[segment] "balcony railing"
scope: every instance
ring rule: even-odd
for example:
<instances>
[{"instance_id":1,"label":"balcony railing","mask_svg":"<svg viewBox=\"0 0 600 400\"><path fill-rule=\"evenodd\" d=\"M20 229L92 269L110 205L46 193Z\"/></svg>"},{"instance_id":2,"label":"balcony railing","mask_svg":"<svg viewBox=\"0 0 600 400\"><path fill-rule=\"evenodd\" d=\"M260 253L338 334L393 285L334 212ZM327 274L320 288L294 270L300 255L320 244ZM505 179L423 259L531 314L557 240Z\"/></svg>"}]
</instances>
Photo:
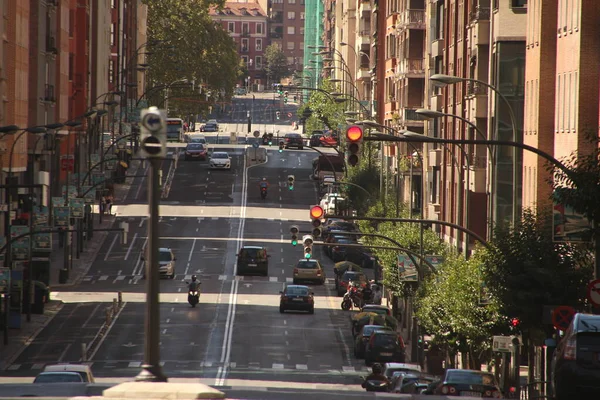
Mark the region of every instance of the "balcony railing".
<instances>
[{"instance_id":1,"label":"balcony railing","mask_svg":"<svg viewBox=\"0 0 600 400\"><path fill-rule=\"evenodd\" d=\"M483 95L487 94L487 87L477 82L467 82L466 90L466 94L469 96L478 95Z\"/></svg>"},{"instance_id":2,"label":"balcony railing","mask_svg":"<svg viewBox=\"0 0 600 400\"><path fill-rule=\"evenodd\" d=\"M273 16L270 20L271 23L283 23L283 15L279 14L280 15Z\"/></svg>"},{"instance_id":3,"label":"balcony railing","mask_svg":"<svg viewBox=\"0 0 600 400\"><path fill-rule=\"evenodd\" d=\"M362 30L359 32L360 36L369 36L371 35L371 31L369 30Z\"/></svg>"},{"instance_id":4,"label":"balcony railing","mask_svg":"<svg viewBox=\"0 0 600 400\"><path fill-rule=\"evenodd\" d=\"M50 103L54 103L55 101L54 85L45 84L44 93L42 100L42 101Z\"/></svg>"},{"instance_id":5,"label":"balcony railing","mask_svg":"<svg viewBox=\"0 0 600 400\"><path fill-rule=\"evenodd\" d=\"M405 111L404 116L404 120L411 121L423 121L425 118L419 114L416 113L416 109L409 109L407 108L403 111Z\"/></svg>"},{"instance_id":6,"label":"balcony railing","mask_svg":"<svg viewBox=\"0 0 600 400\"><path fill-rule=\"evenodd\" d=\"M470 22L473 22L483 20L489 20L490 18L490 8L488 7L483 7L477 6L476 9L471 11L469 17Z\"/></svg>"},{"instance_id":7,"label":"balcony railing","mask_svg":"<svg viewBox=\"0 0 600 400\"><path fill-rule=\"evenodd\" d=\"M242 47L241 50L241 52L245 53L248 52L248 47Z\"/></svg>"},{"instance_id":8,"label":"balcony railing","mask_svg":"<svg viewBox=\"0 0 600 400\"><path fill-rule=\"evenodd\" d=\"M399 25L403 27L411 26L416 27L425 28L425 23L426 19L425 10L407 10L399 17Z\"/></svg>"},{"instance_id":9,"label":"balcony railing","mask_svg":"<svg viewBox=\"0 0 600 400\"><path fill-rule=\"evenodd\" d=\"M273 39L281 39L282 37L282 33L278 32L270 32L270 38Z\"/></svg>"}]
</instances>

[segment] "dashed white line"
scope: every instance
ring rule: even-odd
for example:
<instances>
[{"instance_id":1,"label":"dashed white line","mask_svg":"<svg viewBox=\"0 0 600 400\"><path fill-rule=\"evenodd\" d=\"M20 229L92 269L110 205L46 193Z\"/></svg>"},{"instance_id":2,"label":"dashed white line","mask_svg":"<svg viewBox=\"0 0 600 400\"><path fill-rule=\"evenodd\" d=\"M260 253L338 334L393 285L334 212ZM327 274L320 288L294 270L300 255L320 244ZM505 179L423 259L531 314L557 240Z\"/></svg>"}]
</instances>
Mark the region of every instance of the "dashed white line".
<instances>
[{"instance_id":1,"label":"dashed white line","mask_svg":"<svg viewBox=\"0 0 600 400\"><path fill-rule=\"evenodd\" d=\"M124 258L125 262L127 260L131 252L135 242L138 236L138 233L135 233L127 252Z\"/></svg>"},{"instance_id":2,"label":"dashed white line","mask_svg":"<svg viewBox=\"0 0 600 400\"><path fill-rule=\"evenodd\" d=\"M284 364L278 363L273 363L272 365L272 369L284 369Z\"/></svg>"},{"instance_id":3,"label":"dashed white line","mask_svg":"<svg viewBox=\"0 0 600 400\"><path fill-rule=\"evenodd\" d=\"M119 236L119 235L116 234L106 254L104 258L104 261L107 261L109 256Z\"/></svg>"}]
</instances>

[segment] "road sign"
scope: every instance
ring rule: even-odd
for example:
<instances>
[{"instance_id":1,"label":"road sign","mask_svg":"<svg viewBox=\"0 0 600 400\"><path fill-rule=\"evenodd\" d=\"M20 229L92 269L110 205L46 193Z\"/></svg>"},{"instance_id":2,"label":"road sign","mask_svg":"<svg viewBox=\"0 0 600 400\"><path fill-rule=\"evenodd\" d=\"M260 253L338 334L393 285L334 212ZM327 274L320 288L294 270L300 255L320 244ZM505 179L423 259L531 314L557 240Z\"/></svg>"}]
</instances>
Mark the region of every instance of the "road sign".
<instances>
[{"instance_id":1,"label":"road sign","mask_svg":"<svg viewBox=\"0 0 600 400\"><path fill-rule=\"evenodd\" d=\"M257 138L260 136L260 132L257 130L256 129L253 133L253 135L256 139Z\"/></svg>"},{"instance_id":2,"label":"road sign","mask_svg":"<svg viewBox=\"0 0 600 400\"><path fill-rule=\"evenodd\" d=\"M555 328L563 331L567 329L573 318L576 312L575 308L568 306L559 306L554 309L552 316L552 323Z\"/></svg>"},{"instance_id":3,"label":"road sign","mask_svg":"<svg viewBox=\"0 0 600 400\"><path fill-rule=\"evenodd\" d=\"M595 306L600 307L600 279L599 279L591 281L588 285L587 292L587 296L588 298Z\"/></svg>"},{"instance_id":4,"label":"road sign","mask_svg":"<svg viewBox=\"0 0 600 400\"><path fill-rule=\"evenodd\" d=\"M287 115L289 119L290 118L291 118L293 114L290 112L289 111Z\"/></svg>"},{"instance_id":5,"label":"road sign","mask_svg":"<svg viewBox=\"0 0 600 400\"><path fill-rule=\"evenodd\" d=\"M512 342L512 337L510 336L493 336L493 351L500 352L511 352Z\"/></svg>"},{"instance_id":6,"label":"road sign","mask_svg":"<svg viewBox=\"0 0 600 400\"><path fill-rule=\"evenodd\" d=\"M255 149L259 147L259 143L257 142L253 142L255 143L252 143L253 148L255 148Z\"/></svg>"},{"instance_id":7,"label":"road sign","mask_svg":"<svg viewBox=\"0 0 600 400\"><path fill-rule=\"evenodd\" d=\"M142 125L146 128L151 131L158 131L162 126L162 122L160 117L154 113L146 113L142 118Z\"/></svg>"}]
</instances>

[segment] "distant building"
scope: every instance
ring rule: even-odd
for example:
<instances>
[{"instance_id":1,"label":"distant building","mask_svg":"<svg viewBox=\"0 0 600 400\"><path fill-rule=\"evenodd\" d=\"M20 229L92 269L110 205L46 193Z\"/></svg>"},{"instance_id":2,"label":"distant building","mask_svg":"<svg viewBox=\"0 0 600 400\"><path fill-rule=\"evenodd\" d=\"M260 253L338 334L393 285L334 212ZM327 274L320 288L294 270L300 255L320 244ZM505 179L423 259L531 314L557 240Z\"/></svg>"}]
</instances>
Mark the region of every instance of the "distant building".
<instances>
[{"instance_id":1,"label":"distant building","mask_svg":"<svg viewBox=\"0 0 600 400\"><path fill-rule=\"evenodd\" d=\"M213 9L209 12L213 20L220 22L224 29L228 31L235 41L241 58L245 63L248 69L249 76L245 77L240 84L254 91L260 91L264 90L266 82L266 77L264 73L264 50L268 44L267 27L267 15L259 3L255 2L242 3L234 2L226 2L224 6L221 10Z\"/></svg>"},{"instance_id":2,"label":"distant building","mask_svg":"<svg viewBox=\"0 0 600 400\"><path fill-rule=\"evenodd\" d=\"M304 49L305 11L305 0L271 0L269 12L269 35L270 43L278 46L285 53L290 71L301 71L303 67Z\"/></svg>"}]
</instances>

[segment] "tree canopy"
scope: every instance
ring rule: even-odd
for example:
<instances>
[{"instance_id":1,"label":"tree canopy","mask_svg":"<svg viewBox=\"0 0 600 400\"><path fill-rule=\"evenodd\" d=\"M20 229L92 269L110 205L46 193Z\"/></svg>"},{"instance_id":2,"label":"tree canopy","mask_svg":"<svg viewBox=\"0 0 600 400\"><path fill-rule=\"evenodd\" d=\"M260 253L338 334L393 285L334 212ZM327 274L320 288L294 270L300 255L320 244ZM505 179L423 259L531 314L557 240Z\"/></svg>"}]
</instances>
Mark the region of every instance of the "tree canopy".
<instances>
[{"instance_id":1,"label":"tree canopy","mask_svg":"<svg viewBox=\"0 0 600 400\"><path fill-rule=\"evenodd\" d=\"M273 44L267 46L265 50L265 65L264 70L269 80L273 83L279 83L281 79L286 77L290 75L290 72L285 54L277 45Z\"/></svg>"},{"instance_id":2,"label":"tree canopy","mask_svg":"<svg viewBox=\"0 0 600 400\"><path fill-rule=\"evenodd\" d=\"M298 109L298 115L301 115L307 107L312 111L312 115L306 120L304 132L308 134L315 130L321 130L325 127L332 130L336 130L339 125L345 125L345 118L344 113L345 107L343 103L338 103L325 93L316 91L310 91L309 100ZM335 85L328 80L324 80L319 88L326 92L331 93L335 91Z\"/></svg>"}]
</instances>

